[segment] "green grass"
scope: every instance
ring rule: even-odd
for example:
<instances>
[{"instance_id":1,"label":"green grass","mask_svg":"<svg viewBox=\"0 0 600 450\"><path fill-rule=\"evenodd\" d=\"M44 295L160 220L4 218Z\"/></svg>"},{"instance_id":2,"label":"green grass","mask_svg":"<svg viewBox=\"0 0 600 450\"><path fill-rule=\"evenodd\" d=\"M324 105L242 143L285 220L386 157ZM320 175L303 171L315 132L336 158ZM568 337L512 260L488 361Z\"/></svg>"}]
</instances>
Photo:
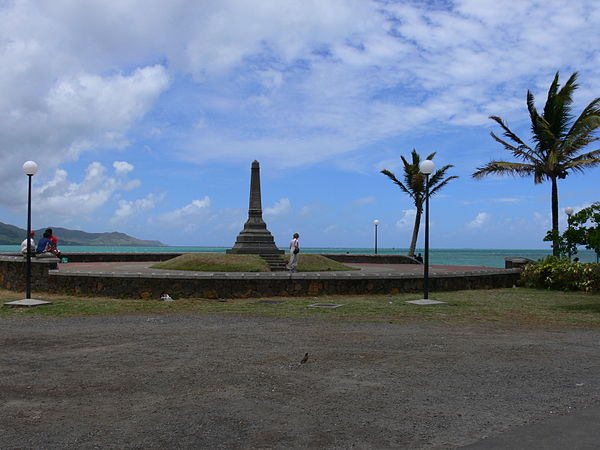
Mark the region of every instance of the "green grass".
<instances>
[{"instance_id":1,"label":"green grass","mask_svg":"<svg viewBox=\"0 0 600 450\"><path fill-rule=\"evenodd\" d=\"M360 270L360 269L351 267L340 263L321 255L313 254L303 254L299 257L298 264L298 272L325 271L337 271ZM289 261L289 254L284 256L282 256L286 262Z\"/></svg>"},{"instance_id":2,"label":"green grass","mask_svg":"<svg viewBox=\"0 0 600 450\"><path fill-rule=\"evenodd\" d=\"M33 297L52 301L53 305L30 308L18 308L0 307L0 317L25 316L56 316L146 313L166 313L189 312L210 314L215 313L315 320L341 321L378 321L395 323L426 322L454 325L480 324L511 327L579 327L592 328L600 326L600 294L570 293L520 288L513 289L479 290L431 293L432 298L448 302L448 305L426 306L409 305L404 301L419 298L419 294L384 295L380 296L337 296L269 298L284 301L278 304L258 303L256 299L215 300L197 299L177 299L173 302L163 302L159 300L134 300L38 294ZM21 298L23 293L0 291L2 303ZM317 303L337 303L344 306L334 309L309 308L308 304Z\"/></svg>"},{"instance_id":3,"label":"green grass","mask_svg":"<svg viewBox=\"0 0 600 450\"><path fill-rule=\"evenodd\" d=\"M182 255L166 261L156 264L150 267L158 269L220 272L268 272L269 268L266 262L258 255L231 254L219 253L192 253Z\"/></svg>"},{"instance_id":4,"label":"green grass","mask_svg":"<svg viewBox=\"0 0 600 450\"><path fill-rule=\"evenodd\" d=\"M200 271L219 272L268 272L269 268L266 262L257 255L230 254L220 253L192 253L182 255L172 259L156 264L150 267L157 269ZM342 264L320 255L311 254L303 255L299 258L298 271L303 272L320 271L359 270ZM282 259L287 262L290 255L281 255Z\"/></svg>"}]
</instances>

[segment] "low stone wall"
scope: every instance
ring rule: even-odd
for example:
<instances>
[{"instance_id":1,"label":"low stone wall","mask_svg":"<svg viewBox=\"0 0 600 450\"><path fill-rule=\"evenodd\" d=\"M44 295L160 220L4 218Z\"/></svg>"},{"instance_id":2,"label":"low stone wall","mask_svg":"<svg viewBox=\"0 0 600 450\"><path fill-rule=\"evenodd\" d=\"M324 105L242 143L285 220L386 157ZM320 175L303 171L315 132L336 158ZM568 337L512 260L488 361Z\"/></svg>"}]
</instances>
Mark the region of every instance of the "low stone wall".
<instances>
[{"instance_id":1,"label":"low stone wall","mask_svg":"<svg viewBox=\"0 0 600 450\"><path fill-rule=\"evenodd\" d=\"M535 261L532 260L527 258L521 257L506 257L505 260L505 268L507 269L511 269L515 268L522 269L528 264L529 264Z\"/></svg>"},{"instance_id":2,"label":"low stone wall","mask_svg":"<svg viewBox=\"0 0 600 450\"><path fill-rule=\"evenodd\" d=\"M49 292L131 298L159 298L165 292L173 297L198 298L244 298L278 296L358 295L359 294L392 294L404 292L423 292L423 278L371 276L359 277L317 277L301 276L281 277L216 275L209 277L176 278L171 276L155 276L110 274L104 275L50 273L47 289ZM430 291L439 291L512 287L519 279L519 271L475 275L447 275L430 279Z\"/></svg>"},{"instance_id":3,"label":"low stone wall","mask_svg":"<svg viewBox=\"0 0 600 450\"><path fill-rule=\"evenodd\" d=\"M352 263L363 264L367 263L374 264L422 264L415 259L404 255L379 255L371 254L373 255L365 254L322 254L322 256L329 258L341 263Z\"/></svg>"},{"instance_id":4,"label":"low stone wall","mask_svg":"<svg viewBox=\"0 0 600 450\"><path fill-rule=\"evenodd\" d=\"M0 287L10 290L19 291L24 291L26 287L26 258L22 256L4 256L0 257ZM38 290L45 291L48 287L49 271L54 270L58 267L56 258L40 259L32 258L31 269L31 286L33 290Z\"/></svg>"},{"instance_id":5,"label":"low stone wall","mask_svg":"<svg viewBox=\"0 0 600 450\"><path fill-rule=\"evenodd\" d=\"M163 261L171 259L184 254L179 252L142 252L138 253L100 252L96 253L88 252L70 252L63 254L70 262L134 262ZM345 254L322 254L322 256L329 258L342 263L361 263L384 264L421 264L413 258L403 255ZM16 256L21 257L20 253L7 253L0 253L0 256Z\"/></svg>"},{"instance_id":6,"label":"low stone wall","mask_svg":"<svg viewBox=\"0 0 600 450\"><path fill-rule=\"evenodd\" d=\"M106 253L100 252L96 253L82 252L70 252L63 255L68 259L69 262L150 262L165 261L182 255L184 253L169 253L165 252L143 253Z\"/></svg>"},{"instance_id":7,"label":"low stone wall","mask_svg":"<svg viewBox=\"0 0 600 450\"><path fill-rule=\"evenodd\" d=\"M172 275L135 273L72 273L59 271L56 259L32 259L32 291L84 295L95 295L122 298L159 298L165 292L176 298L241 298L279 296L353 295L364 294L388 294L423 291L423 277L410 275L343 273L300 273L291 275L286 273L251 273L221 274L201 273ZM519 269L505 270L499 270L476 273L448 273L432 276L430 280L430 291L441 291L511 287L517 283L520 273ZM23 257L0 256L0 287L12 290L24 290L26 265Z\"/></svg>"}]
</instances>

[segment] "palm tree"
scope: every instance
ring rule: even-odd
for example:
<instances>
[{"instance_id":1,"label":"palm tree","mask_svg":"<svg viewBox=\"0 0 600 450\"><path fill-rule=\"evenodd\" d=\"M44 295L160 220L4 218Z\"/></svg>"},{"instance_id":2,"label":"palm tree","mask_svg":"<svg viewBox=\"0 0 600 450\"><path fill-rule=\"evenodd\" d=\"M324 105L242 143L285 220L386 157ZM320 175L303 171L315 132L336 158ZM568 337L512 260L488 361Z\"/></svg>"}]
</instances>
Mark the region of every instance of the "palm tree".
<instances>
[{"instance_id":1,"label":"palm tree","mask_svg":"<svg viewBox=\"0 0 600 450\"><path fill-rule=\"evenodd\" d=\"M416 208L416 213L411 242L408 253L408 256L414 257L414 253L418 236L425 197L426 188L425 184L426 176L420 173L419 167L421 160L420 156L414 148L411 153L412 161L410 164L402 155L401 157L404 167L404 183L398 180L394 174L386 169L380 171L398 185L403 192L410 196ZM433 195L446 185L449 181L459 177L453 176L444 179L446 171L454 165L446 165L429 176L429 196ZM435 152L424 158L431 160L436 154Z\"/></svg>"},{"instance_id":2,"label":"palm tree","mask_svg":"<svg viewBox=\"0 0 600 450\"><path fill-rule=\"evenodd\" d=\"M492 161L477 169L472 176L477 179L492 174L527 176L533 175L535 184L539 184L546 180L551 182L551 197L553 252L556 257L559 251L558 238L558 195L557 180L565 178L571 172L582 172L586 169L600 164L600 149L580 154L581 151L591 143L598 140L594 135L595 131L600 125L600 98L594 99L574 121L571 106L573 92L579 87L576 83L577 73L573 73L564 86L559 90L559 73L557 72L549 89L547 98L542 115L535 108L533 93L527 91L527 102L531 123L533 148L524 143L516 134L512 132L499 116L489 117L499 124L503 131L503 135L508 141L498 137L492 131L491 136L513 154L514 157L523 162Z\"/></svg>"}]
</instances>

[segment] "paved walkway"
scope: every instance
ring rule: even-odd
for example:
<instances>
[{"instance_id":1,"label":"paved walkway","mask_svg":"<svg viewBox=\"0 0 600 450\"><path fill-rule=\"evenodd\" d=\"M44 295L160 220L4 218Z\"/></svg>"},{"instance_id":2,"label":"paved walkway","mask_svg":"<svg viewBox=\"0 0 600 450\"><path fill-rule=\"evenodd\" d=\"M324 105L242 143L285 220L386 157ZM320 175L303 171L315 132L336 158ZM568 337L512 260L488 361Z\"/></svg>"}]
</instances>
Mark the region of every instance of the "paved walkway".
<instances>
[{"instance_id":1,"label":"paved walkway","mask_svg":"<svg viewBox=\"0 0 600 450\"><path fill-rule=\"evenodd\" d=\"M600 448L600 408L591 408L577 411L568 415L554 417L546 421L529 425L521 426L487 439L483 439L476 443L461 448L473 450L527 449L532 450L562 450L566 449L579 450L596 449Z\"/></svg>"}]
</instances>

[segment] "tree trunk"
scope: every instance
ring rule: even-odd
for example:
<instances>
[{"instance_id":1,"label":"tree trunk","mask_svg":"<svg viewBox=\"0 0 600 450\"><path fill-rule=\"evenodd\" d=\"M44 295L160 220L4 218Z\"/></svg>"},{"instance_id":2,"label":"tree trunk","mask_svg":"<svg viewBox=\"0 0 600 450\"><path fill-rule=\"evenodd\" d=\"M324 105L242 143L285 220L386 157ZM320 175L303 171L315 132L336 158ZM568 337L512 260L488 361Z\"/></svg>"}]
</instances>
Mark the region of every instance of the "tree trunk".
<instances>
[{"instance_id":1,"label":"tree trunk","mask_svg":"<svg viewBox=\"0 0 600 450\"><path fill-rule=\"evenodd\" d=\"M418 237L419 230L422 212L422 208L417 208L413 230L413 232L411 242L408 253L408 256L413 257L415 256L414 252L415 250Z\"/></svg>"},{"instance_id":2,"label":"tree trunk","mask_svg":"<svg viewBox=\"0 0 600 450\"><path fill-rule=\"evenodd\" d=\"M557 180L554 176L551 180L552 185L551 202L552 224L552 229L554 237L553 244L553 256L559 257L560 255L558 239L559 226L558 224L559 220L558 205L558 197Z\"/></svg>"}]
</instances>

